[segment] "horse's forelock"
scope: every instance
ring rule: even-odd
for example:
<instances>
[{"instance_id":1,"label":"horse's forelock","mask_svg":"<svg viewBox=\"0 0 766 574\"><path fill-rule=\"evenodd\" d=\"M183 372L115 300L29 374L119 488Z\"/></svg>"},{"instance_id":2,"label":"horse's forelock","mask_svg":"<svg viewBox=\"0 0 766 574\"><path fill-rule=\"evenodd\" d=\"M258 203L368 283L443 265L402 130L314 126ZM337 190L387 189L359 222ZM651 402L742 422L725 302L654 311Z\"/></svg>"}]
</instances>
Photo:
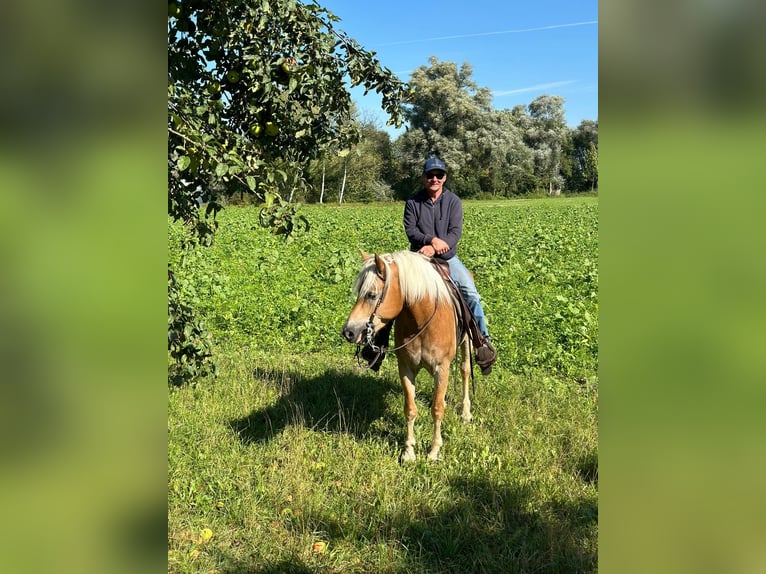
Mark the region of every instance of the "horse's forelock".
<instances>
[{"instance_id":1,"label":"horse's forelock","mask_svg":"<svg viewBox=\"0 0 766 574\"><path fill-rule=\"evenodd\" d=\"M377 271L374 257L370 257L365 262L356 280L353 288L354 294L358 296L361 293L366 293L372 291L376 287Z\"/></svg>"}]
</instances>

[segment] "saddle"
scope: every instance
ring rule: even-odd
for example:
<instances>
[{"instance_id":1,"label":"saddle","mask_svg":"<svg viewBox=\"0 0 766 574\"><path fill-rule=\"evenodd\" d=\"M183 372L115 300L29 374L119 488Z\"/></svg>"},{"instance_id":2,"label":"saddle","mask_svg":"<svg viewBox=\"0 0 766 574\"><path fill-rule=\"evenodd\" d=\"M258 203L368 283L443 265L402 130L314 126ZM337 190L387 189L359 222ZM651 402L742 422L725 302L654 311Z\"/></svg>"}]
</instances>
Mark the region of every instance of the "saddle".
<instances>
[{"instance_id":1,"label":"saddle","mask_svg":"<svg viewBox=\"0 0 766 574\"><path fill-rule=\"evenodd\" d=\"M475 349L479 348L485 344L486 340L484 336L479 329L478 325L458 286L452 279L448 263L444 260L432 258L431 263L443 279L450 289L450 294L452 298L457 318L457 340L459 341L464 334L468 334Z\"/></svg>"}]
</instances>

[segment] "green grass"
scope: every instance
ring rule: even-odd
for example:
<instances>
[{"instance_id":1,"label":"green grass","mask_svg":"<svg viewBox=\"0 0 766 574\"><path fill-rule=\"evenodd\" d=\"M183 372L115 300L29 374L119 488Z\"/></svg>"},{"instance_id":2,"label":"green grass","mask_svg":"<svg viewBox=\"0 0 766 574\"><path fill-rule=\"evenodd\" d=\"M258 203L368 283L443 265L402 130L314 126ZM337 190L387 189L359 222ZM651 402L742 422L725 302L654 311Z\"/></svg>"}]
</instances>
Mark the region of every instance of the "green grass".
<instances>
[{"instance_id":1,"label":"green grass","mask_svg":"<svg viewBox=\"0 0 766 574\"><path fill-rule=\"evenodd\" d=\"M405 430L395 359L387 358L378 374L359 369L339 333L351 305L350 287L359 268L358 248L378 252L404 248L400 205L305 209L314 226L309 235L286 245L251 223L257 210L243 208L224 211L221 232L214 248L188 258L184 268L191 290L216 337L220 376L188 387L169 388L168 443L168 555L170 572L268 573L285 572L591 572L597 571L597 353L595 348L597 307L596 198L467 204L463 258L476 275L501 359L491 375L483 378L477 371L472 424L459 421L459 389L454 372L443 429L444 441L439 464L425 461L432 431L429 404L432 383L424 371L418 376L417 463L399 465ZM171 259L178 234L171 228ZM200 534L206 527L214 533L208 541ZM488 233L477 234L478 220Z\"/></svg>"}]
</instances>

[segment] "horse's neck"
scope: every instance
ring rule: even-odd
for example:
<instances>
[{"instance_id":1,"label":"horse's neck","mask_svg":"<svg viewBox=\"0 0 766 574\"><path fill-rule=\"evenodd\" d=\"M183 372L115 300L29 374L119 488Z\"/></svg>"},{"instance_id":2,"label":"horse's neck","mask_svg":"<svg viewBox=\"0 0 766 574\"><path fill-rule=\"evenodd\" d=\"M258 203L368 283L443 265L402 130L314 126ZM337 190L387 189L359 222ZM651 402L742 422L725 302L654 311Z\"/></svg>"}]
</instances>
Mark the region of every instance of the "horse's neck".
<instances>
[{"instance_id":1,"label":"horse's neck","mask_svg":"<svg viewBox=\"0 0 766 574\"><path fill-rule=\"evenodd\" d=\"M422 325L435 315L438 309L438 304L429 297L427 297L413 304L404 303L400 316L406 313L409 317L413 319L416 324Z\"/></svg>"}]
</instances>

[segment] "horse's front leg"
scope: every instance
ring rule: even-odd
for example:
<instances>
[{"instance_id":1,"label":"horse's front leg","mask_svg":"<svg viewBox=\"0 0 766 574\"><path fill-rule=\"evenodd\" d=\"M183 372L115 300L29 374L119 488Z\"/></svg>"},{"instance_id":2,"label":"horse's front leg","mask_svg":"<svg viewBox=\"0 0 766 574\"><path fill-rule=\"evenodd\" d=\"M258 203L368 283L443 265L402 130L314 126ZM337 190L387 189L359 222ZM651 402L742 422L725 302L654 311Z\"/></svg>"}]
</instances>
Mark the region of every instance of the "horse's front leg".
<instances>
[{"instance_id":1,"label":"horse's front leg","mask_svg":"<svg viewBox=\"0 0 766 574\"><path fill-rule=\"evenodd\" d=\"M466 423L472 421L471 407L471 403L469 395L469 383L471 375L471 365L470 361L471 353L471 344L469 339L466 335L461 343L460 364L461 368L462 386L463 393L461 419Z\"/></svg>"},{"instance_id":2,"label":"horse's front leg","mask_svg":"<svg viewBox=\"0 0 766 574\"><path fill-rule=\"evenodd\" d=\"M417 409L415 401L415 384L414 386L415 373L412 369L402 364L405 361L399 360L399 373L400 379L404 393L404 412L407 423L407 437L405 443L405 447L402 454L402 462L409 462L415 461L416 457L414 448L415 446L414 423L417 415Z\"/></svg>"},{"instance_id":3,"label":"horse's front leg","mask_svg":"<svg viewBox=\"0 0 766 574\"><path fill-rule=\"evenodd\" d=\"M441 432L441 425L445 410L445 398L449 382L449 361L445 364L437 365L434 369L433 375L434 379L434 393L431 411L434 424L434 432L431 449L429 453L428 458L433 461L438 460L439 451L443 443Z\"/></svg>"}]
</instances>

